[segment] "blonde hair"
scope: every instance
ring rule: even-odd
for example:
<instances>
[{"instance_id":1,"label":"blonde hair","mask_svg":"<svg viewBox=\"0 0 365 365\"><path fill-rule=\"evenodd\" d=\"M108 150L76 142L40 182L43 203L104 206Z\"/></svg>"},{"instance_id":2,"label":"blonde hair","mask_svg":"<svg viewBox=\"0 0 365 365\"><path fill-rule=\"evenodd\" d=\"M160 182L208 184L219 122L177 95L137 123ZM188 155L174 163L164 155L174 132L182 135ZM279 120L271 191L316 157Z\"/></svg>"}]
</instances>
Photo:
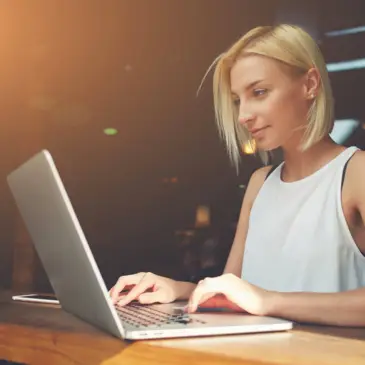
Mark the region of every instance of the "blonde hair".
<instances>
[{"instance_id":1,"label":"blonde hair","mask_svg":"<svg viewBox=\"0 0 365 365\"><path fill-rule=\"evenodd\" d=\"M303 74L312 68L316 68L319 72L321 78L318 93L308 112L308 121L300 148L304 151L323 138L331 132L333 125L333 97L325 62L321 53L316 43L310 35L298 26L283 24L275 26L263 26L255 28L248 32L215 60L209 68L203 79L204 80L214 65L216 65L213 77L213 88L214 106L217 125L221 136L225 142L230 159L238 170L241 149L244 144L255 144L246 128L238 124L238 108L234 105L230 88L230 71L233 65L238 59L247 55L262 55L281 62L285 64L295 71ZM258 150L264 163L268 164L269 152Z\"/></svg>"}]
</instances>

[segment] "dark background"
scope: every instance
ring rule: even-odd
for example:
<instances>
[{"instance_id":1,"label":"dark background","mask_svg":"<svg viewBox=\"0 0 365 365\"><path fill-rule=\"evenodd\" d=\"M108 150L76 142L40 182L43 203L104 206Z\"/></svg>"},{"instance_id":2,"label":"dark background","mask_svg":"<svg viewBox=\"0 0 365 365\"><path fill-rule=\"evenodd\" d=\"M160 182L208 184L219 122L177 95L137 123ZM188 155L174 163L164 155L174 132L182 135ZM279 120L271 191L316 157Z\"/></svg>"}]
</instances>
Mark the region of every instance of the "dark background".
<instances>
[{"instance_id":1,"label":"dark background","mask_svg":"<svg viewBox=\"0 0 365 365\"><path fill-rule=\"evenodd\" d=\"M223 266L231 243L244 189L252 172L262 164L257 157L244 155L239 175L230 164L214 123L210 74L198 98L196 92L204 74L213 60L249 29L255 26L287 22L302 25L316 37L328 63L365 57L365 33L331 38L324 34L331 30L365 25L365 1L342 1L208 0L34 0L2 0L0 4L0 209L0 278L3 286L11 288L12 248L17 213L5 180L7 174L30 156L31 144L49 149L55 160L76 212L108 286L120 275L140 271L152 271L177 278L184 277L182 257L175 231L193 228L197 205L208 205L211 209L211 231L218 239L220 248L217 275ZM365 69L330 74L336 100L336 115L338 119L353 118L365 122L364 101ZM345 143L365 147L364 131L361 125ZM40 266L36 284L37 288L44 291L50 289L47 279ZM119 134L107 137L102 130L108 127L116 128Z\"/></svg>"}]
</instances>

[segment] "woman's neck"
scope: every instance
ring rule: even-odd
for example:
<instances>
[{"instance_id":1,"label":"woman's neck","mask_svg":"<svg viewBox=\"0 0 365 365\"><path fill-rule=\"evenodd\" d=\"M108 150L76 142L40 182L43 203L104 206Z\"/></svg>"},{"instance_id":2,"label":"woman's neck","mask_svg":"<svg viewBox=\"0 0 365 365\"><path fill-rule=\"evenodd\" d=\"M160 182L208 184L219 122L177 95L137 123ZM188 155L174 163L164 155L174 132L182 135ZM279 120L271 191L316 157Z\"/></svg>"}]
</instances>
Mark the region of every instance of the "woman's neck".
<instances>
[{"instance_id":1,"label":"woman's neck","mask_svg":"<svg viewBox=\"0 0 365 365\"><path fill-rule=\"evenodd\" d=\"M284 164L282 172L282 179L287 182L297 181L311 175L336 157L347 148L334 143L330 137L326 137L305 151L300 151L297 146L292 148L288 147L283 149L284 157Z\"/></svg>"}]
</instances>

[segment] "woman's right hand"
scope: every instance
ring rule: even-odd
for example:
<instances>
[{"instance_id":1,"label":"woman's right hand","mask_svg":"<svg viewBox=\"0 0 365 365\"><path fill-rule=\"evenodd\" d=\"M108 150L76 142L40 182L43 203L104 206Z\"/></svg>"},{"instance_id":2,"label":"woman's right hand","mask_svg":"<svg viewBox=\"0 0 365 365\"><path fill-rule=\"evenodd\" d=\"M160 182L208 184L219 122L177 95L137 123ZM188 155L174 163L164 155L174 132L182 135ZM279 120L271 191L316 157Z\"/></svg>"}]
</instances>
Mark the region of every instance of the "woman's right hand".
<instances>
[{"instance_id":1,"label":"woman's right hand","mask_svg":"<svg viewBox=\"0 0 365 365\"><path fill-rule=\"evenodd\" d=\"M111 296L113 303L123 306L128 304L133 300L138 300L141 304L164 303L169 303L175 301L179 296L179 282L165 277L159 276L149 272L141 272L136 274L123 276L119 278L115 286L110 289L109 293ZM121 295L123 290L130 289L130 291L126 294Z\"/></svg>"}]
</instances>

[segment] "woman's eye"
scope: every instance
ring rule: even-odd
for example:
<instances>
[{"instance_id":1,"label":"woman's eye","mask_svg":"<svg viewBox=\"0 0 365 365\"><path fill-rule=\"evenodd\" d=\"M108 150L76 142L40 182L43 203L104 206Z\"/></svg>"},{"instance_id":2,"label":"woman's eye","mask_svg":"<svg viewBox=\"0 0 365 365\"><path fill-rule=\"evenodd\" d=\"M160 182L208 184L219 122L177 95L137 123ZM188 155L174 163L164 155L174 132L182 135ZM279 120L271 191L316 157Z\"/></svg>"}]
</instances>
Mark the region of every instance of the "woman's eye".
<instances>
[{"instance_id":1,"label":"woman's eye","mask_svg":"<svg viewBox=\"0 0 365 365\"><path fill-rule=\"evenodd\" d=\"M233 99L233 101L234 105L239 106L240 104L240 99L236 98L237 99Z\"/></svg>"},{"instance_id":2,"label":"woman's eye","mask_svg":"<svg viewBox=\"0 0 365 365\"><path fill-rule=\"evenodd\" d=\"M267 93L267 89L257 89L253 90L253 95L256 97L262 96L266 94Z\"/></svg>"}]
</instances>

